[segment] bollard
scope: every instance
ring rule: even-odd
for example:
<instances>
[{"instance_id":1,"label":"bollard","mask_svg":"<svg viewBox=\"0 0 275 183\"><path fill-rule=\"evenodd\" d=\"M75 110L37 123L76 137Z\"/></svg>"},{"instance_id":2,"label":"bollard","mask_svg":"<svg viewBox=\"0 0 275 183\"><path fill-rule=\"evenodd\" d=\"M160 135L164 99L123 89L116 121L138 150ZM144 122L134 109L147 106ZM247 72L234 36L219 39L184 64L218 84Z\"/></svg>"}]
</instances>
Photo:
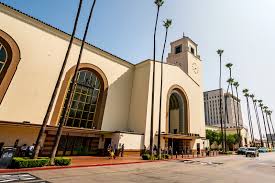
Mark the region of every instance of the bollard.
<instances>
[{"instance_id":1,"label":"bollard","mask_svg":"<svg viewBox=\"0 0 275 183\"><path fill-rule=\"evenodd\" d=\"M182 154L182 159L183 157L183 151L181 152Z\"/></svg>"}]
</instances>

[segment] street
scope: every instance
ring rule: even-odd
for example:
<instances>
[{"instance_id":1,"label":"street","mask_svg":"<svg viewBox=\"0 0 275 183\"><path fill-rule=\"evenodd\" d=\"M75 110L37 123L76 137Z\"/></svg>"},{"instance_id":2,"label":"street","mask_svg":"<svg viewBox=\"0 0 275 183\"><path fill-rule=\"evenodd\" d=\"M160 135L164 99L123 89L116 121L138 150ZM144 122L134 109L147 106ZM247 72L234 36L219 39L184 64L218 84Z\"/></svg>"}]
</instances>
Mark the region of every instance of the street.
<instances>
[{"instance_id":1,"label":"street","mask_svg":"<svg viewBox=\"0 0 275 183\"><path fill-rule=\"evenodd\" d=\"M214 157L184 161L180 159L178 160L167 161L148 163L126 165L106 166L98 167L80 168L53 170L39 171L29 172L30 174L53 183L58 182L113 182L121 183L124 182L137 182L141 183L150 182L165 182L208 183L219 183L234 182L256 183L260 182L267 183L273 183L275 180L275 153L267 153L265 154L260 154L260 158L247 158L244 156L236 156L238 155Z\"/></svg>"}]
</instances>

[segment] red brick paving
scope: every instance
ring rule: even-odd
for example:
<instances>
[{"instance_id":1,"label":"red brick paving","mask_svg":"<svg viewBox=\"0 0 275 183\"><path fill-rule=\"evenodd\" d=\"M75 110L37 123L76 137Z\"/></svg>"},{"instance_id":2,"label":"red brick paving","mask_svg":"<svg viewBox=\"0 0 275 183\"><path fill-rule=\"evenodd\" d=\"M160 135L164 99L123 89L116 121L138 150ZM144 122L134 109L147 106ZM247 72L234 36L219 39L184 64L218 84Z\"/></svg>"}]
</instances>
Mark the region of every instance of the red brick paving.
<instances>
[{"instance_id":1,"label":"red brick paving","mask_svg":"<svg viewBox=\"0 0 275 183\"><path fill-rule=\"evenodd\" d=\"M127 155L129 156L122 157L118 157L115 159L109 159L109 157L105 157L87 156L75 156L71 157L72 159L72 164L69 166L64 167L60 166L50 166L33 168L13 169L0 169L0 173L24 172L28 171L49 170L53 169L74 168L86 167L101 166L119 165L126 164L142 163L153 162L157 162L159 161L154 161L142 160L140 156L136 155ZM178 155L176 159L176 156L173 156L172 160L188 159L199 158L204 158L191 155L183 155L185 156Z\"/></svg>"}]
</instances>

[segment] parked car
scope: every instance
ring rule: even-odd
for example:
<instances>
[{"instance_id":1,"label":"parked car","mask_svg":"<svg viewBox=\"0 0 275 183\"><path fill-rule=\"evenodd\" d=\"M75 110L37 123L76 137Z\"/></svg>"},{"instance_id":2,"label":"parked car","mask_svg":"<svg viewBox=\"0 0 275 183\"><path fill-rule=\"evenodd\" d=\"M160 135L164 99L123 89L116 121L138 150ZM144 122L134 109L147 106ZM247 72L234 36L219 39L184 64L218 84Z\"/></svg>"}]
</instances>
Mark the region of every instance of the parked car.
<instances>
[{"instance_id":1,"label":"parked car","mask_svg":"<svg viewBox=\"0 0 275 183\"><path fill-rule=\"evenodd\" d=\"M259 152L257 148L255 147L251 147L247 148L246 154L245 152L246 157L259 157Z\"/></svg>"},{"instance_id":2,"label":"parked car","mask_svg":"<svg viewBox=\"0 0 275 183\"><path fill-rule=\"evenodd\" d=\"M241 155L245 155L247 148L245 147L241 147L237 150L237 154Z\"/></svg>"},{"instance_id":3,"label":"parked car","mask_svg":"<svg viewBox=\"0 0 275 183\"><path fill-rule=\"evenodd\" d=\"M258 150L259 153L264 153L268 152L268 149L264 147L260 147Z\"/></svg>"}]
</instances>

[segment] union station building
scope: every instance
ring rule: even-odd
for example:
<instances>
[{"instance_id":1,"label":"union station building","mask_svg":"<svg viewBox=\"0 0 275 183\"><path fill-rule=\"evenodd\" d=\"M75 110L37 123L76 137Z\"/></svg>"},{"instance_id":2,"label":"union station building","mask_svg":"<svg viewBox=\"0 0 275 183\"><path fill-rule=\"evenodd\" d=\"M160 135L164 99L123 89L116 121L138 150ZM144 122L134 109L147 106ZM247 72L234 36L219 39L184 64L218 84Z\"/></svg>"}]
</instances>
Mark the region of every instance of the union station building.
<instances>
[{"instance_id":1,"label":"union station building","mask_svg":"<svg viewBox=\"0 0 275 183\"><path fill-rule=\"evenodd\" d=\"M58 155L78 155L84 152L90 154L104 149L110 144L119 146L124 143L125 151L138 151L145 146L149 147L150 140L153 60L146 60L137 64L133 64L86 42L84 48L78 75L77 86L74 92L73 101L67 117L58 151ZM69 43L70 35L47 24L5 5L0 3L0 143L4 142L6 146L13 146L17 139L19 146L24 144L31 145L35 142L50 101L65 55ZM176 41L171 43L171 51L164 66L161 120L161 145L163 149L172 145L175 151L197 150L202 151L206 146L202 80L202 64L197 51L197 44L186 36ZM68 90L76 65L80 48L81 40L75 39L66 65L64 74L52 109L43 140L43 154L48 155L51 151L58 124L64 114L64 103L67 98ZM153 131L154 144L157 144L159 115L160 83L160 75L161 63L156 62Z\"/></svg>"}]
</instances>

